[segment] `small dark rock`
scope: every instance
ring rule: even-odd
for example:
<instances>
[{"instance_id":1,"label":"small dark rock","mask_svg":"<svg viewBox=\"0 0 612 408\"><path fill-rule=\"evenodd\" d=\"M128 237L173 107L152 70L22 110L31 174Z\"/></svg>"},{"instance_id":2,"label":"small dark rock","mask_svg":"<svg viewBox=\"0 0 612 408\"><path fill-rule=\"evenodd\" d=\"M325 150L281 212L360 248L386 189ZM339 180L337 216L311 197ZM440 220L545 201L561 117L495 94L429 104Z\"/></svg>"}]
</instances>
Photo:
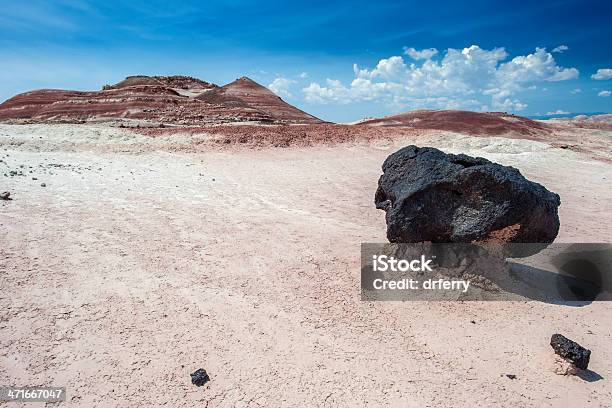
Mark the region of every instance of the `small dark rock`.
<instances>
[{"instance_id":1,"label":"small dark rock","mask_svg":"<svg viewBox=\"0 0 612 408\"><path fill-rule=\"evenodd\" d=\"M506 377L512 380L516 379L517 377L516 375L512 374L506 374Z\"/></svg>"},{"instance_id":2,"label":"small dark rock","mask_svg":"<svg viewBox=\"0 0 612 408\"><path fill-rule=\"evenodd\" d=\"M560 334L553 334L550 341L550 345L554 349L555 353L566 360L571 362L576 367L584 370L587 369L590 359L591 351L585 348L573 341Z\"/></svg>"},{"instance_id":3,"label":"small dark rock","mask_svg":"<svg viewBox=\"0 0 612 408\"><path fill-rule=\"evenodd\" d=\"M46 187L46 184L45 183L41 183L40 187L41 186L42 187Z\"/></svg>"},{"instance_id":4,"label":"small dark rock","mask_svg":"<svg viewBox=\"0 0 612 408\"><path fill-rule=\"evenodd\" d=\"M205 369L199 368L201 369L197 369L194 373L190 374L191 376L191 383L199 387L205 385L210 379Z\"/></svg>"},{"instance_id":5,"label":"small dark rock","mask_svg":"<svg viewBox=\"0 0 612 408\"><path fill-rule=\"evenodd\" d=\"M5 192L0 193L0 200L13 200L10 197L10 192L5 191Z\"/></svg>"}]
</instances>

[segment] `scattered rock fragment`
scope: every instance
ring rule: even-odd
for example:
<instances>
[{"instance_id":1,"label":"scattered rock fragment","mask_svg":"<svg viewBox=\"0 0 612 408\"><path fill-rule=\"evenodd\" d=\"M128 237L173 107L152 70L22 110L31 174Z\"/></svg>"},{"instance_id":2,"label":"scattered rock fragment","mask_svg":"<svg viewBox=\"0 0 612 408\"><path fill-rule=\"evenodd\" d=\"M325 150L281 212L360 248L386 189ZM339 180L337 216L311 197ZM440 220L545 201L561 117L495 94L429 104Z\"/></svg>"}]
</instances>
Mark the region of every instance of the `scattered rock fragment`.
<instances>
[{"instance_id":1,"label":"scattered rock fragment","mask_svg":"<svg viewBox=\"0 0 612 408\"><path fill-rule=\"evenodd\" d=\"M564 376L573 375L577 375L580 370L571 362L562 358L556 355L552 366L552 370L555 374Z\"/></svg>"},{"instance_id":2,"label":"scattered rock fragment","mask_svg":"<svg viewBox=\"0 0 612 408\"><path fill-rule=\"evenodd\" d=\"M10 198L10 195L11 193L7 191L0 193L0 200L12 200L12 198Z\"/></svg>"},{"instance_id":3,"label":"scattered rock fragment","mask_svg":"<svg viewBox=\"0 0 612 408\"><path fill-rule=\"evenodd\" d=\"M201 369L197 369L194 373L190 374L192 384L193 384L199 387L205 385L210 379L205 369L199 368Z\"/></svg>"},{"instance_id":4,"label":"scattered rock fragment","mask_svg":"<svg viewBox=\"0 0 612 408\"><path fill-rule=\"evenodd\" d=\"M550 243L556 238L559 228L558 207L560 203L559 196L537 183L527 180L516 168L499 165L483 158L476 158L461 154L447 154L435 148L410 145L388 156L382 167L383 173L379 180L375 198L376 208L386 211L387 239L394 243L434 242L441 243L497 242L502 243Z\"/></svg>"},{"instance_id":5,"label":"scattered rock fragment","mask_svg":"<svg viewBox=\"0 0 612 408\"><path fill-rule=\"evenodd\" d=\"M573 341L560 334L553 334L550 341L551 346L557 355L570 362L576 367L583 370L587 369L590 359L591 351L585 348Z\"/></svg>"},{"instance_id":6,"label":"scattered rock fragment","mask_svg":"<svg viewBox=\"0 0 612 408\"><path fill-rule=\"evenodd\" d=\"M41 183L40 187L41 186L42 187L46 187L46 183Z\"/></svg>"},{"instance_id":7,"label":"scattered rock fragment","mask_svg":"<svg viewBox=\"0 0 612 408\"><path fill-rule=\"evenodd\" d=\"M514 374L506 374L506 377L512 380L516 379L518 377Z\"/></svg>"}]
</instances>

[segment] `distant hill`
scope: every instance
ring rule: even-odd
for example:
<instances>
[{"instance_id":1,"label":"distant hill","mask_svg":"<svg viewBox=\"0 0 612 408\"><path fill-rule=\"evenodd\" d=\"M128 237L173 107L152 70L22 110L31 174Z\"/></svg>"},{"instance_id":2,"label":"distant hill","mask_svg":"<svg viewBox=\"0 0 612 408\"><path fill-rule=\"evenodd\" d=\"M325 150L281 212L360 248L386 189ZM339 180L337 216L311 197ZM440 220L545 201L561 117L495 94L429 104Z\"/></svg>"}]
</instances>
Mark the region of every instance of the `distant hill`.
<instances>
[{"instance_id":1,"label":"distant hill","mask_svg":"<svg viewBox=\"0 0 612 408\"><path fill-rule=\"evenodd\" d=\"M321 123L321 120L287 103L267 88L246 77L243 77L233 82L222 87L213 89L198 96L196 99L206 102L230 106L249 107L270 115L274 120L297 123Z\"/></svg>"},{"instance_id":2,"label":"distant hill","mask_svg":"<svg viewBox=\"0 0 612 408\"><path fill-rule=\"evenodd\" d=\"M501 135L512 133L522 135L528 135L545 132L550 132L550 128L546 124L523 117L503 112L478 112L454 110L416 110L386 117L366 120L359 123L355 126L370 126L403 127L422 129L431 129L478 135Z\"/></svg>"},{"instance_id":3,"label":"distant hill","mask_svg":"<svg viewBox=\"0 0 612 408\"><path fill-rule=\"evenodd\" d=\"M56 122L73 123L115 120L136 120L157 123L194 125L205 124L245 122L253 122L283 124L309 124L322 123L321 120L298 109L287 103L269 90L248 78L244 77L222 87L192 77L182 76L131 76L114 85L105 85L101 91L78 91L45 89L32 91L17 95L0 104L0 121L51 123Z\"/></svg>"},{"instance_id":4,"label":"distant hill","mask_svg":"<svg viewBox=\"0 0 612 408\"><path fill-rule=\"evenodd\" d=\"M574 118L578 116L590 116L605 115L605 112L589 112L585 113L569 113L557 114L535 115L530 115L526 117L536 120L546 120L550 119L569 118Z\"/></svg>"}]
</instances>

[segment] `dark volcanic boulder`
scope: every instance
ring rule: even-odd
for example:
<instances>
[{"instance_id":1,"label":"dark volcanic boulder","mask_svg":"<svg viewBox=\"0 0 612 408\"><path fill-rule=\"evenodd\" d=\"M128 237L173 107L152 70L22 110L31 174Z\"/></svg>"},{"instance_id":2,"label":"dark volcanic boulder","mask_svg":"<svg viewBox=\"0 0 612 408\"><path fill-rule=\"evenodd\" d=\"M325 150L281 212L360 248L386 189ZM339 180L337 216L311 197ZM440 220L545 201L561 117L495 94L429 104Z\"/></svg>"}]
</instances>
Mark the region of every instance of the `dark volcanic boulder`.
<instances>
[{"instance_id":1,"label":"dark volcanic boulder","mask_svg":"<svg viewBox=\"0 0 612 408\"><path fill-rule=\"evenodd\" d=\"M408 146L387 157L382 168L384 174L380 177L375 198L376 207L386 211L387 237L390 242L424 242L450 243L455 242L550 243L555 239L559 228L558 207L561 201L558 195L549 191L541 185L526 179L517 169L500 165L481 158L474 158L463 154L457 155L447 154L435 148Z\"/></svg>"},{"instance_id":2,"label":"dark volcanic boulder","mask_svg":"<svg viewBox=\"0 0 612 408\"><path fill-rule=\"evenodd\" d=\"M553 334L551 338L550 343L556 354L569 361L577 367L586 371L590 360L591 351L585 348L573 341L560 334Z\"/></svg>"}]
</instances>

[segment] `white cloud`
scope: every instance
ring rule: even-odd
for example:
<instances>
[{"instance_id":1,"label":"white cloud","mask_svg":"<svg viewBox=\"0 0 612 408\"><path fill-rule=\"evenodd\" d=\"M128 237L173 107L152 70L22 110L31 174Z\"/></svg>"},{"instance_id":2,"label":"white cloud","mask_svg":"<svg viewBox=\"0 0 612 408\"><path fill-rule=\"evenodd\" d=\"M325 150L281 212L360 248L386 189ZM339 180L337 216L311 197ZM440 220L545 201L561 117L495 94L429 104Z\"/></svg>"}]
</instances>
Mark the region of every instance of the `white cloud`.
<instances>
[{"instance_id":1,"label":"white cloud","mask_svg":"<svg viewBox=\"0 0 612 408\"><path fill-rule=\"evenodd\" d=\"M434 48L430 48L421 50L417 50L411 47L404 47L404 54L405 54L416 60L422 60L420 59L428 60L437 54L438 54L438 50Z\"/></svg>"},{"instance_id":2,"label":"white cloud","mask_svg":"<svg viewBox=\"0 0 612 408\"><path fill-rule=\"evenodd\" d=\"M580 88L575 88L571 90L570 93L573 94L577 94L582 92L582 89Z\"/></svg>"},{"instance_id":3,"label":"white cloud","mask_svg":"<svg viewBox=\"0 0 612 408\"><path fill-rule=\"evenodd\" d=\"M563 53L565 51L569 50L569 47L565 45L560 45L556 47L551 51L554 53Z\"/></svg>"},{"instance_id":4,"label":"white cloud","mask_svg":"<svg viewBox=\"0 0 612 408\"><path fill-rule=\"evenodd\" d=\"M497 48L486 50L475 45L462 49L448 49L440 62L427 59L419 65L415 63L407 64L401 56L394 56L380 60L373 69L363 68L353 65L354 78L348 86L337 80L328 79L324 86L314 83L303 89L306 101L313 103L338 103L342 104L364 101L375 101L389 104L397 108L418 107L428 107L443 108L458 107L469 108L489 106L497 110L513 110L517 111L527 108L526 104L517 99L516 94L534 87L536 83L547 81L562 81L578 77L578 70L574 68L564 68L557 65L552 55L542 48L536 48L534 53L524 56L518 56L506 62L508 55L504 48Z\"/></svg>"},{"instance_id":5,"label":"white cloud","mask_svg":"<svg viewBox=\"0 0 612 408\"><path fill-rule=\"evenodd\" d=\"M302 79L305 79L309 77L308 73L304 72L301 73L297 76Z\"/></svg>"},{"instance_id":6,"label":"white cloud","mask_svg":"<svg viewBox=\"0 0 612 408\"><path fill-rule=\"evenodd\" d=\"M276 77L268 86L269 89L279 96L292 97L290 90L289 90L292 84L296 83L296 81L282 77Z\"/></svg>"},{"instance_id":7,"label":"white cloud","mask_svg":"<svg viewBox=\"0 0 612 408\"><path fill-rule=\"evenodd\" d=\"M546 115L561 115L568 114L571 112L561 110L557 110L555 111L547 112Z\"/></svg>"},{"instance_id":8,"label":"white cloud","mask_svg":"<svg viewBox=\"0 0 612 408\"><path fill-rule=\"evenodd\" d=\"M305 101L312 103L319 103L324 104L330 102L335 102L341 104L345 104L350 103L350 99L349 90L344 87L338 80L327 79L325 87L321 87L318 83L312 83L307 87L302 90L305 92Z\"/></svg>"},{"instance_id":9,"label":"white cloud","mask_svg":"<svg viewBox=\"0 0 612 408\"><path fill-rule=\"evenodd\" d=\"M612 93L612 92L608 90L603 90L605 91L600 91L598 94L598 96L603 97L609 97Z\"/></svg>"},{"instance_id":10,"label":"white cloud","mask_svg":"<svg viewBox=\"0 0 612 408\"><path fill-rule=\"evenodd\" d=\"M598 69L596 73L592 75L591 74L591 79L598 80L605 80L612 79L612 69L608 68L604 69Z\"/></svg>"}]
</instances>

